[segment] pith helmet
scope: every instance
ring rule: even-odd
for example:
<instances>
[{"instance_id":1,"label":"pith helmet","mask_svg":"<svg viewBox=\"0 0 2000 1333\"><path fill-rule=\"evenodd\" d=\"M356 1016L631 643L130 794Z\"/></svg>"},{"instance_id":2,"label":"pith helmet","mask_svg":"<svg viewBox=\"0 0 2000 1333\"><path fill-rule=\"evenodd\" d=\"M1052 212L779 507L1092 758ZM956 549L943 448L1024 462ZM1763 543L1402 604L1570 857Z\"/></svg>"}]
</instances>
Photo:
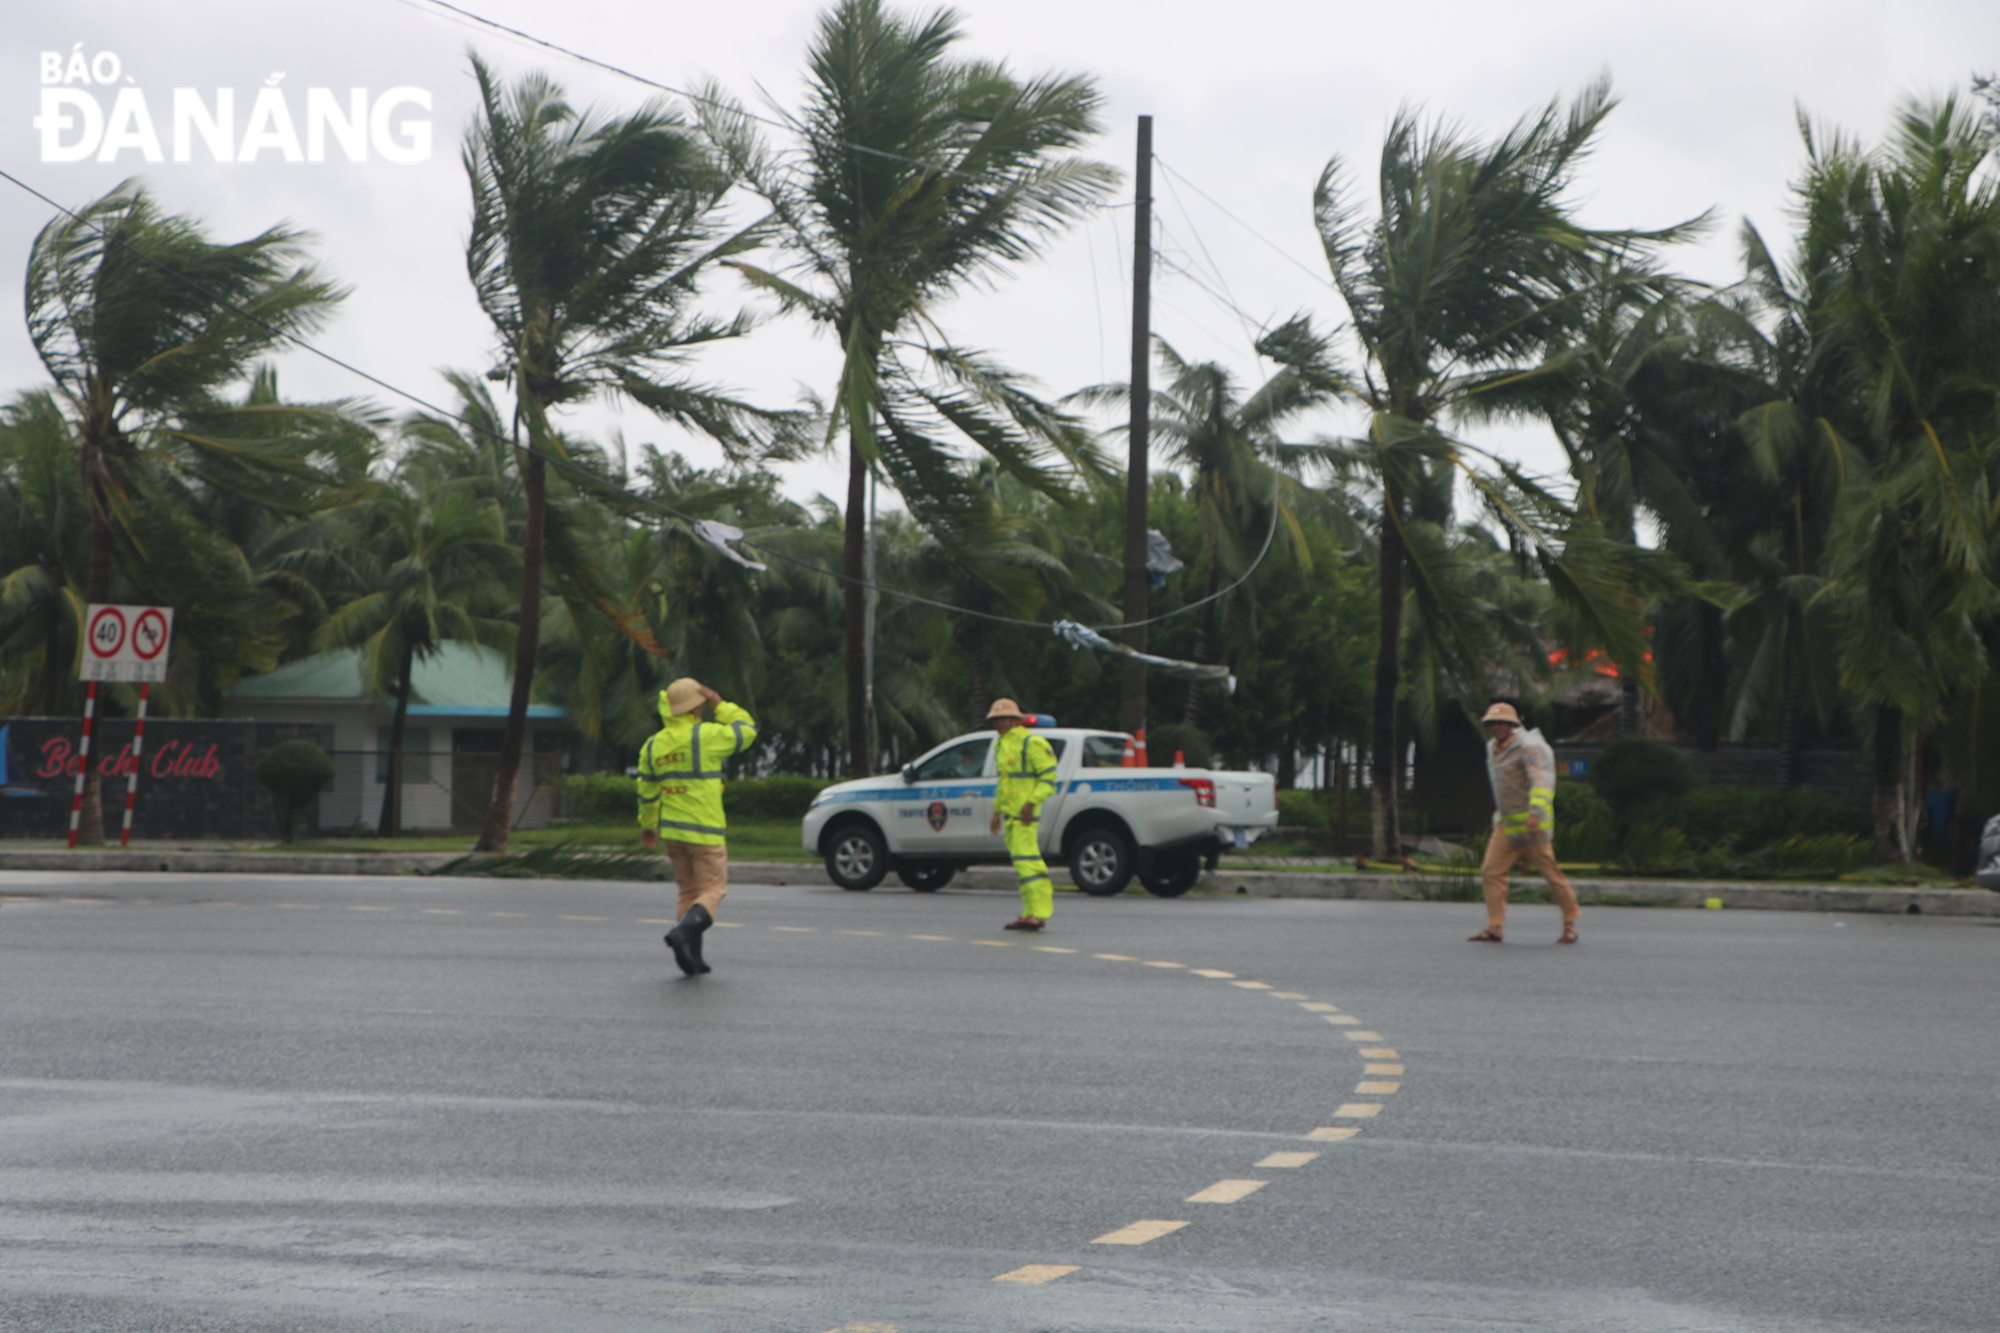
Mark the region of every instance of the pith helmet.
<instances>
[{"instance_id":1,"label":"pith helmet","mask_svg":"<svg viewBox=\"0 0 2000 1333\"><path fill-rule=\"evenodd\" d=\"M695 678L681 678L672 682L662 694L660 700L660 711L663 716L675 716L691 712L700 708L704 702L700 684Z\"/></svg>"},{"instance_id":2,"label":"pith helmet","mask_svg":"<svg viewBox=\"0 0 2000 1333\"><path fill-rule=\"evenodd\" d=\"M1504 702L1497 702L1492 704L1481 719L1482 723L1503 722L1518 726L1522 723L1515 706Z\"/></svg>"},{"instance_id":3,"label":"pith helmet","mask_svg":"<svg viewBox=\"0 0 2000 1333\"><path fill-rule=\"evenodd\" d=\"M1014 718L1021 718L1025 716L1015 701L1007 698L999 698L994 701L990 707L985 717L989 720L1005 717Z\"/></svg>"}]
</instances>

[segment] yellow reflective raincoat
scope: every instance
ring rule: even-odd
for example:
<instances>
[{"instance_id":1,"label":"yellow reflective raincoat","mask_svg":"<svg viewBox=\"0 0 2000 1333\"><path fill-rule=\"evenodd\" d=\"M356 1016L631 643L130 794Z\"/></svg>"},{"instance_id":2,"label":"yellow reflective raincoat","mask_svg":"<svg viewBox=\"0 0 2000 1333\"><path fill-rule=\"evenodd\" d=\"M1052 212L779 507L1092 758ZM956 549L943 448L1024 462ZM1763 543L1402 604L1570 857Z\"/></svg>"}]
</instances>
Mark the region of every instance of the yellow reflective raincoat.
<instances>
[{"instance_id":1,"label":"yellow reflective raincoat","mask_svg":"<svg viewBox=\"0 0 2000 1333\"><path fill-rule=\"evenodd\" d=\"M722 774L722 761L748 748L757 739L756 723L744 708L724 701L715 705L716 722L701 722L699 709L677 716L671 715L666 692L661 692L658 703L664 726L643 745L639 756L637 783L639 826L656 830L660 838L699 845L723 845L726 839Z\"/></svg>"}]
</instances>

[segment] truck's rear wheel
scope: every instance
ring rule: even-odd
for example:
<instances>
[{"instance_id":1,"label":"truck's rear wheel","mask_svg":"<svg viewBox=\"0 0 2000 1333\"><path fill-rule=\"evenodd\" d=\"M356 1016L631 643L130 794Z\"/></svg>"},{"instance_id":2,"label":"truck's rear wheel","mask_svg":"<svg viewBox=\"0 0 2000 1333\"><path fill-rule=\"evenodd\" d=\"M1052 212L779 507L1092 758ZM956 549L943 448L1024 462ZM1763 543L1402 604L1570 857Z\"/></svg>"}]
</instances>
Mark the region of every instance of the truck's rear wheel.
<instances>
[{"instance_id":1,"label":"truck's rear wheel","mask_svg":"<svg viewBox=\"0 0 2000 1333\"><path fill-rule=\"evenodd\" d=\"M897 872L902 882L914 891L922 893L934 892L948 884L955 877L956 869L952 864L939 862L912 862L901 865Z\"/></svg>"},{"instance_id":2,"label":"truck's rear wheel","mask_svg":"<svg viewBox=\"0 0 2000 1333\"><path fill-rule=\"evenodd\" d=\"M1139 877L1143 886L1152 894L1163 897L1177 897L1184 894L1198 882L1202 869L1202 859L1198 854L1185 850L1161 851L1156 855L1150 870L1140 872Z\"/></svg>"},{"instance_id":3,"label":"truck's rear wheel","mask_svg":"<svg viewBox=\"0 0 2000 1333\"><path fill-rule=\"evenodd\" d=\"M1133 850L1128 840L1116 830L1099 824L1083 832L1072 845L1069 862L1072 877L1079 889L1093 896L1112 896L1122 891L1130 881L1133 870Z\"/></svg>"}]
</instances>

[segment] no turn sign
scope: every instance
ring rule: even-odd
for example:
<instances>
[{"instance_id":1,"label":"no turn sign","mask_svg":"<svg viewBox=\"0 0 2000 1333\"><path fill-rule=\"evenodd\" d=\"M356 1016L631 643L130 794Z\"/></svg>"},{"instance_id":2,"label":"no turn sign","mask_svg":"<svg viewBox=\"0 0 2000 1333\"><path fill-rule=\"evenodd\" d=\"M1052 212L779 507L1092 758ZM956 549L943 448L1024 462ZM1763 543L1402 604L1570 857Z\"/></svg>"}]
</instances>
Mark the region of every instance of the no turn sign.
<instances>
[{"instance_id":1,"label":"no turn sign","mask_svg":"<svg viewBox=\"0 0 2000 1333\"><path fill-rule=\"evenodd\" d=\"M159 683L165 679L174 608L130 605L92 604L87 607L84 646L80 666L79 680L137 683Z\"/></svg>"}]
</instances>

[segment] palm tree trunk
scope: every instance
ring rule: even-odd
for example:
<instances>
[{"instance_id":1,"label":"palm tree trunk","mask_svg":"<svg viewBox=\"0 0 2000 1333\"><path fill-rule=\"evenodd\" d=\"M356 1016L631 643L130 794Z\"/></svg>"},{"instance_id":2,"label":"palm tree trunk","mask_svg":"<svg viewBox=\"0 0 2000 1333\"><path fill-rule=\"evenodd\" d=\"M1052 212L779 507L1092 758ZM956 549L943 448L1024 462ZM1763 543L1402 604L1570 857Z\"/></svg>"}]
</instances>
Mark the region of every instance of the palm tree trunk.
<instances>
[{"instance_id":1,"label":"palm tree trunk","mask_svg":"<svg viewBox=\"0 0 2000 1333\"><path fill-rule=\"evenodd\" d=\"M404 735L411 684L413 648L406 646L402 654L396 700L389 737L389 763L382 807L378 821L378 836L393 837L401 834L400 824Z\"/></svg>"},{"instance_id":2,"label":"palm tree trunk","mask_svg":"<svg viewBox=\"0 0 2000 1333\"><path fill-rule=\"evenodd\" d=\"M510 835L526 729L526 717L538 656L546 497L546 464L538 447L530 452L524 467L525 516L522 579L513 687L492 798L475 851L504 853ZM531 430L531 442L539 445L541 432Z\"/></svg>"},{"instance_id":3,"label":"palm tree trunk","mask_svg":"<svg viewBox=\"0 0 2000 1333\"><path fill-rule=\"evenodd\" d=\"M846 701L849 776L855 778L873 776L874 761L867 695L867 646L865 642L865 589L863 585L867 531L866 499L868 467L857 441L850 444L850 473L845 519L843 552Z\"/></svg>"},{"instance_id":4,"label":"palm tree trunk","mask_svg":"<svg viewBox=\"0 0 2000 1333\"><path fill-rule=\"evenodd\" d=\"M1873 820L1877 855L1884 861L1907 862L1911 857L1904 834L1904 793L1903 770L1905 759L1903 740L1903 717L1897 707L1886 705L1877 709L1874 732L1874 767Z\"/></svg>"},{"instance_id":5,"label":"palm tree trunk","mask_svg":"<svg viewBox=\"0 0 2000 1333\"><path fill-rule=\"evenodd\" d=\"M105 481L109 450L107 443L92 438L96 432L91 422L85 422L83 457L84 480L90 507L91 528L86 595L87 604L104 604L110 601L113 557L112 540L107 512L110 501ZM105 844L102 801L102 763L94 760L84 771L77 840L78 846L101 846ZM109 699L100 697L97 720L101 722Z\"/></svg>"},{"instance_id":6,"label":"palm tree trunk","mask_svg":"<svg viewBox=\"0 0 2000 1333\"><path fill-rule=\"evenodd\" d=\"M1379 543L1378 642L1372 709L1371 748L1371 854L1378 860L1396 860L1402 855L1396 800L1397 699L1400 676L1400 633L1402 616L1404 547L1400 525L1401 489L1391 482L1384 487L1384 506Z\"/></svg>"}]
</instances>

